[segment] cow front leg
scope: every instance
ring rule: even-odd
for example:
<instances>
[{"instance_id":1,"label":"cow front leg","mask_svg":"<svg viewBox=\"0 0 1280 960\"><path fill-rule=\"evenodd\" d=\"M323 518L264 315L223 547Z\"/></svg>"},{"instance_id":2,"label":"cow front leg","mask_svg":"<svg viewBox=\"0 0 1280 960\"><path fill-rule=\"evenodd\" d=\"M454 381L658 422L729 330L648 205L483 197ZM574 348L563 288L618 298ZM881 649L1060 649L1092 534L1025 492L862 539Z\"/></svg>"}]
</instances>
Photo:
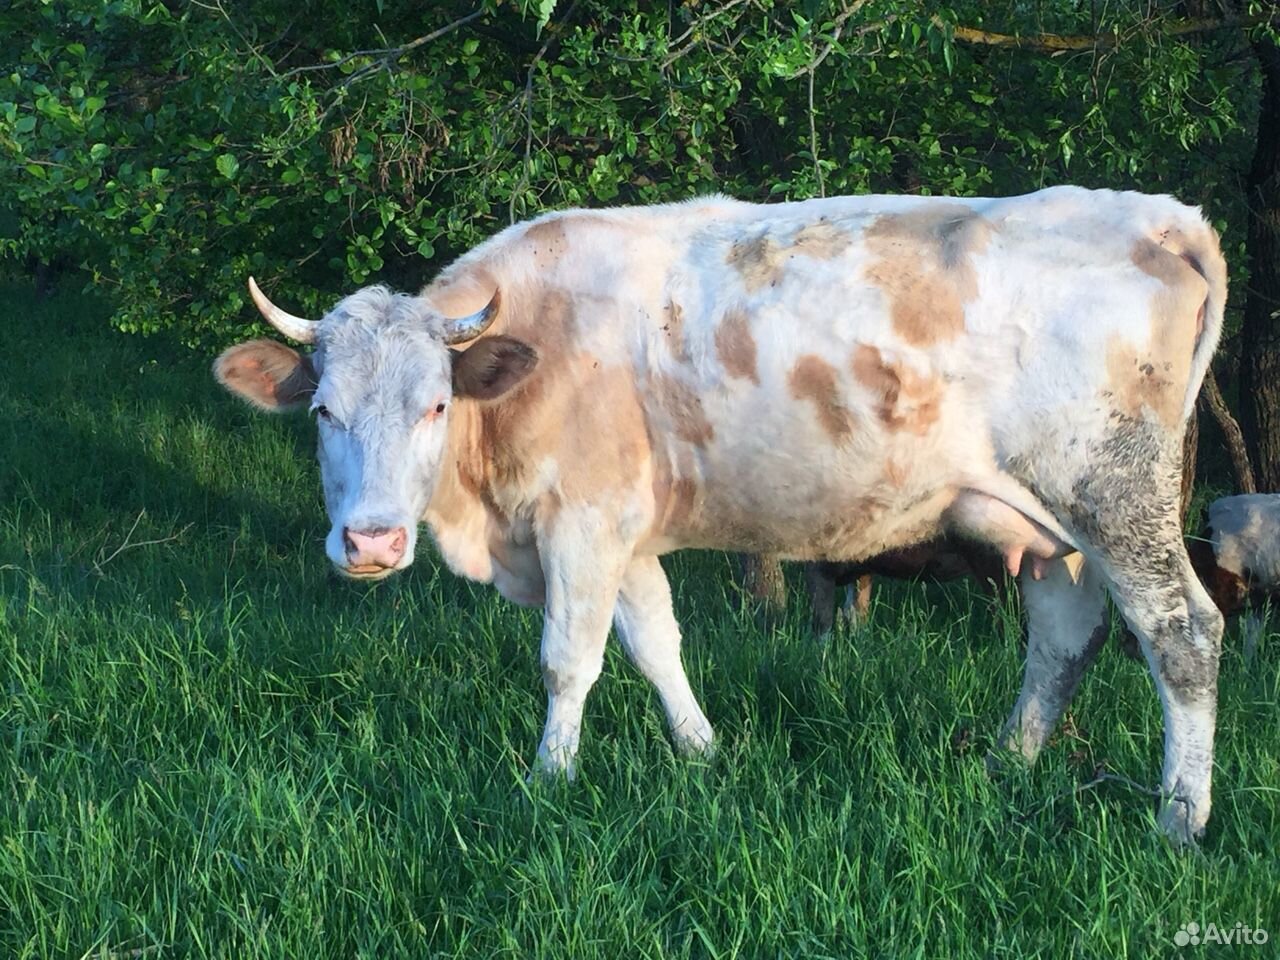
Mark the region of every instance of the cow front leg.
<instances>
[{"instance_id":1,"label":"cow front leg","mask_svg":"<svg viewBox=\"0 0 1280 960\"><path fill-rule=\"evenodd\" d=\"M546 581L546 601L540 660L547 697L547 717L537 756L537 771L574 778L585 697L600 674L612 614L631 551L604 533L605 522L596 515L573 518L561 516L539 547Z\"/></svg>"},{"instance_id":2,"label":"cow front leg","mask_svg":"<svg viewBox=\"0 0 1280 960\"><path fill-rule=\"evenodd\" d=\"M1084 563L1075 577L1066 559L1047 561L1042 568L1043 578L1038 580L1028 572L1020 578L1029 624L1024 682L1019 697L1005 728L1001 744L1030 761L1034 761L1072 698L1084 672L1106 640L1105 609L1101 578L1093 563Z\"/></svg>"},{"instance_id":3,"label":"cow front leg","mask_svg":"<svg viewBox=\"0 0 1280 960\"><path fill-rule=\"evenodd\" d=\"M647 556L633 558L623 578L614 615L614 621L620 639L632 662L654 686L662 702L677 751L687 754L705 752L713 744L713 731L690 686L681 659L681 632L674 615L669 583L657 557Z\"/></svg>"}]
</instances>

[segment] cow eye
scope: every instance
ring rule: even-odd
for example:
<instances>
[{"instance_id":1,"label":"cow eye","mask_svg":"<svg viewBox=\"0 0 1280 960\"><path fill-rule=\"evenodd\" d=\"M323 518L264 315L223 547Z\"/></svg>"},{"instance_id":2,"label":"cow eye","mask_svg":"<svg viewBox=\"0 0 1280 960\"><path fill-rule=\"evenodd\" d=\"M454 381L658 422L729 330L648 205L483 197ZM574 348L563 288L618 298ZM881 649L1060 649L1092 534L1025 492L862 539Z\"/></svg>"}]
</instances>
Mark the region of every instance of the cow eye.
<instances>
[{"instance_id":1,"label":"cow eye","mask_svg":"<svg viewBox=\"0 0 1280 960\"><path fill-rule=\"evenodd\" d=\"M439 402L435 409L436 414L438 415L443 413L447 405L443 402Z\"/></svg>"},{"instance_id":2,"label":"cow eye","mask_svg":"<svg viewBox=\"0 0 1280 960\"><path fill-rule=\"evenodd\" d=\"M327 421L331 420L331 414L327 407L321 404L314 407L314 412L317 418Z\"/></svg>"}]
</instances>

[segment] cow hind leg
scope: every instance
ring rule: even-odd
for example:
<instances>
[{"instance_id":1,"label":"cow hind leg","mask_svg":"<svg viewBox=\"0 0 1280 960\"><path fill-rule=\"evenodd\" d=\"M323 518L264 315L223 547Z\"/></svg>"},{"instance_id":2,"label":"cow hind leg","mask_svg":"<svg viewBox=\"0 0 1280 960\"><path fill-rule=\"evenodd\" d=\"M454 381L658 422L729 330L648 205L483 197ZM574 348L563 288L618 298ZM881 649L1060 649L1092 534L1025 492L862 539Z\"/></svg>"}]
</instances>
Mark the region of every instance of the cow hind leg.
<instances>
[{"instance_id":1,"label":"cow hind leg","mask_svg":"<svg viewBox=\"0 0 1280 960\"><path fill-rule=\"evenodd\" d=\"M1161 700L1165 732L1165 755L1161 787L1164 800L1160 820L1165 831L1178 843L1190 842L1203 832L1210 812L1212 767L1216 718L1217 678L1223 619L1196 577L1178 539L1168 538L1154 549L1158 556L1150 571L1136 569L1134 564L1118 565L1111 575L1112 594L1131 630L1136 634L1153 676Z\"/></svg>"},{"instance_id":2,"label":"cow hind leg","mask_svg":"<svg viewBox=\"0 0 1280 960\"><path fill-rule=\"evenodd\" d=\"M620 640L633 663L654 686L663 705L677 750L688 755L706 751L713 744L713 731L690 686L681 659L681 633L674 615L669 583L657 557L636 557L631 562L623 579L614 613L614 621Z\"/></svg>"},{"instance_id":3,"label":"cow hind leg","mask_svg":"<svg viewBox=\"0 0 1280 960\"><path fill-rule=\"evenodd\" d=\"M1030 563L1021 579L1028 620L1028 640L1023 685L1002 737L1002 745L1034 762L1074 694L1084 672L1106 640L1105 607L1100 574L1091 563L1076 568L1079 574L1073 576L1072 565L1060 558L1044 564L1044 576L1038 580L1030 575Z\"/></svg>"},{"instance_id":4,"label":"cow hind leg","mask_svg":"<svg viewBox=\"0 0 1280 960\"><path fill-rule=\"evenodd\" d=\"M859 576L855 582L846 586L845 597L840 610L840 617L843 624L846 628L854 628L866 620L870 607L872 584L872 574L864 573Z\"/></svg>"},{"instance_id":5,"label":"cow hind leg","mask_svg":"<svg viewBox=\"0 0 1280 960\"><path fill-rule=\"evenodd\" d=\"M1074 524L1090 544L1118 608L1139 641L1156 684L1162 706L1165 734L1161 826L1175 843L1190 842L1204 830L1210 811L1218 663L1224 620L1195 575L1181 535L1178 511L1180 492L1180 443L1164 443L1136 432L1113 450L1103 447L1093 459L1099 479L1080 485L1072 514Z\"/></svg>"}]
</instances>

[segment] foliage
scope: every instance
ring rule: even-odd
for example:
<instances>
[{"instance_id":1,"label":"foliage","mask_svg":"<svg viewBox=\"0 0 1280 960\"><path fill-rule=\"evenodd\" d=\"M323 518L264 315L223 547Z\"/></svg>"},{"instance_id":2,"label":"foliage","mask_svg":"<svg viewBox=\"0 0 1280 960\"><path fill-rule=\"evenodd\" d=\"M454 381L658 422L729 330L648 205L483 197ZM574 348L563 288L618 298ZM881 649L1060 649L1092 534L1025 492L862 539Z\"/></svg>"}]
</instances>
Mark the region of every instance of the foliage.
<instances>
[{"instance_id":1,"label":"foliage","mask_svg":"<svg viewBox=\"0 0 1280 960\"><path fill-rule=\"evenodd\" d=\"M422 284L440 264L510 222L546 208L671 200L715 190L758 200L871 190L970 194L1018 192L1063 180L1175 192L1229 222L1240 213L1222 198L1239 196L1232 157L1243 156L1258 86L1238 29L1172 37L1148 3L1112 3L1095 23L1092 4L959 3L945 10L921 0L645 2L486 0L481 5L378 0L352 16L349 2L262 0L251 5L168 0L17 0L0 15L0 61L15 65L0 82L0 189L17 222L0 253L84 265L112 294L118 325L137 332L173 328L189 342L221 341L242 328L245 276L255 273L284 304L316 315L351 286L381 278L408 288ZM1059 56L955 42L953 28L959 23L1014 31L1116 35L1124 41Z\"/></svg>"}]
</instances>

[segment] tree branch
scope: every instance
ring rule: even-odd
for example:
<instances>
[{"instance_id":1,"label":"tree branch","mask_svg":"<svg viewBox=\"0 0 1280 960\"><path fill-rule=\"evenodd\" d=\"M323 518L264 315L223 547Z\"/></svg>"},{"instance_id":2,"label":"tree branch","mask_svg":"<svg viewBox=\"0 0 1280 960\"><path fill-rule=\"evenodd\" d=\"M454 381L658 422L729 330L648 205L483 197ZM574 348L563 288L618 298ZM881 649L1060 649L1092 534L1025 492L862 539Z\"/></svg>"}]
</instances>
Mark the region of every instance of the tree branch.
<instances>
[{"instance_id":1,"label":"tree branch","mask_svg":"<svg viewBox=\"0 0 1280 960\"><path fill-rule=\"evenodd\" d=\"M1231 413L1221 392L1212 368L1206 371L1202 389L1202 395L1208 407L1220 426L1237 475L1238 484L1242 493L1251 494L1258 491L1240 426Z\"/></svg>"},{"instance_id":2,"label":"tree branch","mask_svg":"<svg viewBox=\"0 0 1280 960\"><path fill-rule=\"evenodd\" d=\"M847 21L865 5L868 0L854 0L845 6L841 13L832 21L832 32L822 50L805 66L793 72L787 79L795 79L807 72L812 73L831 53L839 42ZM873 29L878 28L884 24L874 24ZM859 31L860 34L866 31Z\"/></svg>"},{"instance_id":3,"label":"tree branch","mask_svg":"<svg viewBox=\"0 0 1280 960\"><path fill-rule=\"evenodd\" d=\"M348 80L390 64L421 46L437 39L463 26L480 17L484 12L483 7L436 30L397 47L359 50L327 63L306 65L294 68L281 75L281 80L303 73L338 68L355 59L366 57L377 57L375 63L365 65L355 72Z\"/></svg>"},{"instance_id":4,"label":"tree branch","mask_svg":"<svg viewBox=\"0 0 1280 960\"><path fill-rule=\"evenodd\" d=\"M1094 35L1064 35L1047 33L1026 35L1000 33L959 25L951 27L935 15L931 20L934 26L945 31L949 28L955 42L1004 48L1019 49L1051 54L1118 46L1126 38L1119 31ZM1168 38L1225 29L1246 28L1275 22L1278 18L1275 13L1240 17L1210 18L1199 18L1177 21L1158 27L1158 32Z\"/></svg>"},{"instance_id":5,"label":"tree branch","mask_svg":"<svg viewBox=\"0 0 1280 960\"><path fill-rule=\"evenodd\" d=\"M516 223L516 204L520 196L528 186L530 179L532 159L534 78L538 66L558 39L561 31L576 12L579 0L574 0L559 22L558 29L548 29L547 38L531 61L527 69L524 90L513 103L522 101L526 128L521 177L511 194L509 202L509 223Z\"/></svg>"}]
</instances>

